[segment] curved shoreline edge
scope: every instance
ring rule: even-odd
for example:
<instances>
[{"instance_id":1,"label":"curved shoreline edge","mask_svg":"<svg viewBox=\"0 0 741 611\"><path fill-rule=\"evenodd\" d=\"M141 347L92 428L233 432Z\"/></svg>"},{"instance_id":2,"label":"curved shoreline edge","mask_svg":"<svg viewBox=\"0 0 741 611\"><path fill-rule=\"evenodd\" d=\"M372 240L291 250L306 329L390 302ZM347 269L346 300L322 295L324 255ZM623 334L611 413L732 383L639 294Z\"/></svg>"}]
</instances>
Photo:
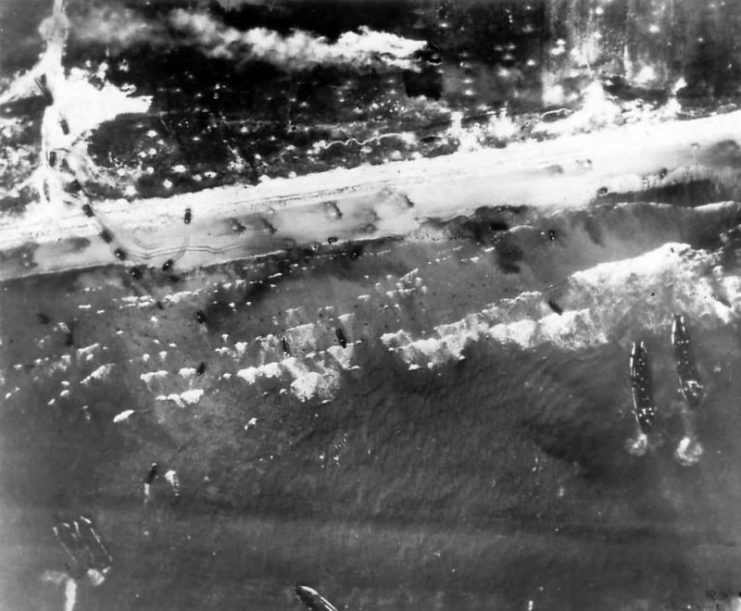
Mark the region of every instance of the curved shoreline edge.
<instances>
[{"instance_id":1,"label":"curved shoreline edge","mask_svg":"<svg viewBox=\"0 0 741 611\"><path fill-rule=\"evenodd\" d=\"M115 200L95 203L97 208L116 230L140 243L157 244L156 249L140 249L137 263L160 265L183 247L183 211L192 209L189 246L177 263L180 271L318 243L369 240L413 234L428 219L445 220L472 213L481 206L530 206L546 214L560 210L587 207L602 198L673 186L708 180L734 188L738 181L737 159L741 150L741 111L692 120L633 124L592 133L561 137L555 140L513 143L506 148L454 153L446 156L324 172L287 179L273 179L256 186L229 186L163 198L133 201ZM111 248L98 237L100 225L77 208L60 209L38 203L21 216L0 217L0 280L116 263ZM235 219L242 229L237 236L233 228Z\"/></svg>"}]
</instances>

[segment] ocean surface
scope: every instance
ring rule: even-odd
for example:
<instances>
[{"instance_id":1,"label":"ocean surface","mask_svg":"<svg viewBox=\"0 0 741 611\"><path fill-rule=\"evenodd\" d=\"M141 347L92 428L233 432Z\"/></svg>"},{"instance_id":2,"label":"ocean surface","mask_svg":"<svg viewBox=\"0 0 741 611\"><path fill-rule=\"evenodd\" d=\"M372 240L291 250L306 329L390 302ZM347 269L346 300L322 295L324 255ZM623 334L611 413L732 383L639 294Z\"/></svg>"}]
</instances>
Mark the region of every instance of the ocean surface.
<instances>
[{"instance_id":1,"label":"ocean surface","mask_svg":"<svg viewBox=\"0 0 741 611\"><path fill-rule=\"evenodd\" d=\"M721 149L727 178L620 192L563 210L518 206L484 206L471 215L427 220L409 236L292 246L280 252L195 269L130 260L50 274L31 272L0 283L0 610L65 609L65 574L75 577L75 610L301 609L293 588L299 583L316 589L340 610L731 610L741 588L741 468L741 368L738 169L739 144L729 139ZM84 134L90 166L82 172L87 202L126 196L139 214L147 198L332 169L448 154L475 140L475 146L505 146L511 137L489 122L505 109L519 127L551 110L566 116L582 107L581 84L599 81L616 108L638 99L649 113L677 98L680 120L735 109L738 91L735 36L741 12L734 2L596 2L600 14L567 2L275 2L253 0L237 9L199 2L69 3L65 69L100 75L96 91L128 90L130 97L152 96L146 111L116 114ZM31 178L54 147L39 135L46 112L37 95L3 104L4 221L35 211L82 205L80 199L42 202ZM37 25L52 12L48 2L2 3L2 74L8 91L45 49ZM113 560L102 584L75 573L82 554L66 549L52 529L88 517ZM644 452L639 454L628 358L634 341L647 346L657 415ZM340 53L334 43L360 27L427 43L414 70L405 55ZM679 390L671 333L674 314L684 315L705 396L692 410ZM580 63L571 52L592 31L625 52L623 65ZM651 24L686 46L676 51L656 43ZM0 251L0 266L34 254L32 242L22 254ZM150 254L158 251L132 234L114 236ZM412 134L399 142L367 141L388 132ZM177 236L187 232L176 196ZM262 28L247 44L235 35ZM313 41L289 39L297 31L310 32ZM681 452L682 440L689 440L696 453Z\"/></svg>"},{"instance_id":2,"label":"ocean surface","mask_svg":"<svg viewBox=\"0 0 741 611\"><path fill-rule=\"evenodd\" d=\"M713 254L690 245L713 216L697 210L663 235L650 224L657 212L651 205L634 204L590 214L591 229L603 236L600 244L585 232L583 218L549 219L556 238L545 236L518 259L519 271L503 266L490 246L508 235L434 243L397 241L223 265L166 277L152 271L136 283L120 266L5 282L2 294L3 462L3 599L7 609L58 608L62 591L38 583L44 569L64 566L65 556L50 530L56 516L92 515L114 558L113 572L103 587L80 592L80 609L290 608L293 583L311 583L338 605L347 609L509 608L577 609L704 608L709 592L733 592L737 578L739 477L738 346L738 293L723 292ZM705 451L696 465L682 467L673 454L685 434L670 342L671 314L685 314L707 394L694 426ZM642 339L650 351L658 418L647 455L630 455L625 445L635 433L628 373L629 344ZM144 503L142 483L152 461L180 474L179 496L160 478L150 503ZM477 338L449 326L493 306L499 308ZM389 351L398 331L429 341L417 352ZM592 263L616 248L631 256L604 275ZM724 272L727 289L740 283L733 263ZM555 283L561 315L551 310L546 299ZM118 423L113 418L130 408L134 413Z\"/></svg>"}]
</instances>

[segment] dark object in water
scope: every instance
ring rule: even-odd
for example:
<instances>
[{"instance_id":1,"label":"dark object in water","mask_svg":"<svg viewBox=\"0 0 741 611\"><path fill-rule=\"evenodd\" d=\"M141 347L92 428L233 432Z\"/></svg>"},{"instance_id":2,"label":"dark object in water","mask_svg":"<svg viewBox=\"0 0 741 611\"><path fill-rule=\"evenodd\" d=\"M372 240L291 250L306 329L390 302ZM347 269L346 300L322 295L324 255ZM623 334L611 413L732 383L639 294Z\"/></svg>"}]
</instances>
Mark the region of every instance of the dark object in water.
<instances>
[{"instance_id":1,"label":"dark object in water","mask_svg":"<svg viewBox=\"0 0 741 611\"><path fill-rule=\"evenodd\" d=\"M51 320L49 316L41 312L37 312L37 317L38 319L41 324L49 324Z\"/></svg>"},{"instance_id":2,"label":"dark object in water","mask_svg":"<svg viewBox=\"0 0 741 611\"><path fill-rule=\"evenodd\" d=\"M434 65L441 65L442 61L440 49L435 45L429 42L427 42L426 46L413 54L415 58L423 62Z\"/></svg>"},{"instance_id":3,"label":"dark object in water","mask_svg":"<svg viewBox=\"0 0 741 611\"><path fill-rule=\"evenodd\" d=\"M196 319L199 324L203 324L207 321L205 313L201 310L196 311Z\"/></svg>"},{"instance_id":4,"label":"dark object in water","mask_svg":"<svg viewBox=\"0 0 741 611\"><path fill-rule=\"evenodd\" d=\"M90 204L86 203L82 206L82 209L86 217L90 218L94 216L94 212Z\"/></svg>"},{"instance_id":5,"label":"dark object in water","mask_svg":"<svg viewBox=\"0 0 741 611\"><path fill-rule=\"evenodd\" d=\"M60 118L60 125L64 135L69 135L70 131L70 129L68 123L65 118Z\"/></svg>"},{"instance_id":6,"label":"dark object in water","mask_svg":"<svg viewBox=\"0 0 741 611\"><path fill-rule=\"evenodd\" d=\"M607 195L608 193L608 188L603 186L598 189L597 194L599 197L603 197Z\"/></svg>"},{"instance_id":7,"label":"dark object in water","mask_svg":"<svg viewBox=\"0 0 741 611\"><path fill-rule=\"evenodd\" d=\"M64 185L65 192L75 194L80 192L83 188L79 180L75 178L69 182Z\"/></svg>"},{"instance_id":8,"label":"dark object in water","mask_svg":"<svg viewBox=\"0 0 741 611\"><path fill-rule=\"evenodd\" d=\"M192 219L192 215L191 208L186 208L184 216L184 223L186 224L190 224Z\"/></svg>"},{"instance_id":9,"label":"dark object in water","mask_svg":"<svg viewBox=\"0 0 741 611\"><path fill-rule=\"evenodd\" d=\"M241 223L236 219L231 219L232 223L231 227L233 232L238 233L243 233L247 228Z\"/></svg>"},{"instance_id":10,"label":"dark object in water","mask_svg":"<svg viewBox=\"0 0 741 611\"><path fill-rule=\"evenodd\" d=\"M306 586L297 585L295 589L295 593L298 599L311 611L337 611L336 607L323 597L315 590Z\"/></svg>"},{"instance_id":11,"label":"dark object in water","mask_svg":"<svg viewBox=\"0 0 741 611\"><path fill-rule=\"evenodd\" d=\"M57 159L57 155L56 151L50 151L48 159L49 166L53 168L56 166Z\"/></svg>"},{"instance_id":12,"label":"dark object in water","mask_svg":"<svg viewBox=\"0 0 741 611\"><path fill-rule=\"evenodd\" d=\"M127 259L127 255L125 251L122 248L118 248L114 250L114 254L119 260L123 261Z\"/></svg>"},{"instance_id":13,"label":"dark object in water","mask_svg":"<svg viewBox=\"0 0 741 611\"><path fill-rule=\"evenodd\" d=\"M555 230L551 229L548 232L548 236L550 241L555 241L557 238L557 234Z\"/></svg>"},{"instance_id":14,"label":"dark object in water","mask_svg":"<svg viewBox=\"0 0 741 611\"><path fill-rule=\"evenodd\" d=\"M173 259L168 259L168 260L164 262L161 269L164 272L168 271L173 265L174 263Z\"/></svg>"},{"instance_id":15,"label":"dark object in water","mask_svg":"<svg viewBox=\"0 0 741 611\"><path fill-rule=\"evenodd\" d=\"M109 230L105 229L103 229L100 234L101 239L106 243L110 243L113 241L113 237ZM114 254L116 254L115 251Z\"/></svg>"},{"instance_id":16,"label":"dark object in water","mask_svg":"<svg viewBox=\"0 0 741 611\"><path fill-rule=\"evenodd\" d=\"M74 333L75 325L73 321L70 325L63 327L66 329L65 338L65 346L70 347L75 345L75 340Z\"/></svg>"},{"instance_id":17,"label":"dark object in water","mask_svg":"<svg viewBox=\"0 0 741 611\"><path fill-rule=\"evenodd\" d=\"M290 346L288 341L286 337L284 336L282 337L281 338L281 342L282 348L285 354L290 356L291 352L290 351Z\"/></svg>"},{"instance_id":18,"label":"dark object in water","mask_svg":"<svg viewBox=\"0 0 741 611\"><path fill-rule=\"evenodd\" d=\"M656 411L653 398L652 383L647 351L643 342L633 342L630 360L630 374L635 417L643 433L648 434L654 423Z\"/></svg>"},{"instance_id":19,"label":"dark object in water","mask_svg":"<svg viewBox=\"0 0 741 611\"><path fill-rule=\"evenodd\" d=\"M144 483L149 485L153 484L156 479L158 475L159 465L155 461L151 466L145 478Z\"/></svg>"},{"instance_id":20,"label":"dark object in water","mask_svg":"<svg viewBox=\"0 0 741 611\"><path fill-rule=\"evenodd\" d=\"M338 327L335 332L336 336L338 342L342 348L346 348L347 344L347 340L345 335L342 329Z\"/></svg>"},{"instance_id":21,"label":"dark object in water","mask_svg":"<svg viewBox=\"0 0 741 611\"><path fill-rule=\"evenodd\" d=\"M675 313L672 328L672 342L679 383L679 388L690 407L695 408L699 407L703 397L704 389L698 371L684 317Z\"/></svg>"},{"instance_id":22,"label":"dark object in water","mask_svg":"<svg viewBox=\"0 0 741 611\"><path fill-rule=\"evenodd\" d=\"M277 228L265 218L261 218L260 221L261 219L262 224L267 231L272 235L273 235L277 232Z\"/></svg>"},{"instance_id":23,"label":"dark object in water","mask_svg":"<svg viewBox=\"0 0 741 611\"><path fill-rule=\"evenodd\" d=\"M330 245L336 243L338 240L338 238L333 236L331 236L328 238L328 242Z\"/></svg>"},{"instance_id":24,"label":"dark object in water","mask_svg":"<svg viewBox=\"0 0 741 611\"><path fill-rule=\"evenodd\" d=\"M198 366L196 370L196 375L200 376L203 375L206 369L206 364L205 362L201 362Z\"/></svg>"},{"instance_id":25,"label":"dark object in water","mask_svg":"<svg viewBox=\"0 0 741 611\"><path fill-rule=\"evenodd\" d=\"M607 78L604 83L605 91L611 95L622 101L630 101L639 100L646 103L651 103L657 106L663 106L668 100L668 92L662 88L655 88L637 85L629 82L624 78L619 76L614 75Z\"/></svg>"},{"instance_id":26,"label":"dark object in water","mask_svg":"<svg viewBox=\"0 0 741 611\"><path fill-rule=\"evenodd\" d=\"M668 170L666 168L662 168L659 172L658 175L660 179L664 179L668 174Z\"/></svg>"},{"instance_id":27,"label":"dark object in water","mask_svg":"<svg viewBox=\"0 0 741 611\"><path fill-rule=\"evenodd\" d=\"M563 315L563 309L552 299L548 299L547 303L552 310L559 315Z\"/></svg>"},{"instance_id":28,"label":"dark object in water","mask_svg":"<svg viewBox=\"0 0 741 611\"><path fill-rule=\"evenodd\" d=\"M141 268L137 267L132 267L129 273L132 277L137 280L141 279L142 277L142 272Z\"/></svg>"},{"instance_id":29,"label":"dark object in water","mask_svg":"<svg viewBox=\"0 0 741 611\"><path fill-rule=\"evenodd\" d=\"M442 95L443 85L442 71L437 63L433 61L423 63L419 70L404 70L402 77L404 84L404 92L408 97L413 98L423 96L431 100L439 100ZM440 55L430 54L429 57L434 58Z\"/></svg>"}]
</instances>

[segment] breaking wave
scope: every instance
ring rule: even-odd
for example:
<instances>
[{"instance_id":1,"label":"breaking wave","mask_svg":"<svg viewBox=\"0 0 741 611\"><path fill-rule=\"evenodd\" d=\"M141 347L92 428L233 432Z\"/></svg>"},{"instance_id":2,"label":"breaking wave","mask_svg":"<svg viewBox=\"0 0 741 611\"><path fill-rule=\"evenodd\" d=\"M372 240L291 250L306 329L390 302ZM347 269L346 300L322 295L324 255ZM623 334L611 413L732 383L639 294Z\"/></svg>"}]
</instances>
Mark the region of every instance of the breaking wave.
<instances>
[{"instance_id":1,"label":"breaking wave","mask_svg":"<svg viewBox=\"0 0 741 611\"><path fill-rule=\"evenodd\" d=\"M425 337L413 335L403 329L382 335L382 342L411 366L435 367L444 363L465 358L464 350L471 342L487 340L528 349L548 344L564 350L578 350L622 339L623 332L641 329L649 331L669 327L674 311L685 312L705 328L716 327L736 320L741 312L741 278L720 274L717 256L706 251L694 250L687 244L668 243L650 252L630 259L599 264L589 269L572 273L556 297L547 292L525 292L513 299L503 299L482 310L455 321L434 326Z\"/></svg>"}]
</instances>

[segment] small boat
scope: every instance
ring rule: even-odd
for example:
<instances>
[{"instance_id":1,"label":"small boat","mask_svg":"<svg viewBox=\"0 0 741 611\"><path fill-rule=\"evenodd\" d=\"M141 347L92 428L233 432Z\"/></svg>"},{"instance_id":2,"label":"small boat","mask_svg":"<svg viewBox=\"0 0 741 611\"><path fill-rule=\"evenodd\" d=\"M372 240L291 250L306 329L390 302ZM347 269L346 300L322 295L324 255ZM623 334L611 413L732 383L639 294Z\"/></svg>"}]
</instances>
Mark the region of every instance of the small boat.
<instances>
[{"instance_id":1,"label":"small boat","mask_svg":"<svg viewBox=\"0 0 741 611\"><path fill-rule=\"evenodd\" d=\"M298 585L295 589L296 597L311 611L337 611L337 608L324 598L315 590L309 587Z\"/></svg>"}]
</instances>

